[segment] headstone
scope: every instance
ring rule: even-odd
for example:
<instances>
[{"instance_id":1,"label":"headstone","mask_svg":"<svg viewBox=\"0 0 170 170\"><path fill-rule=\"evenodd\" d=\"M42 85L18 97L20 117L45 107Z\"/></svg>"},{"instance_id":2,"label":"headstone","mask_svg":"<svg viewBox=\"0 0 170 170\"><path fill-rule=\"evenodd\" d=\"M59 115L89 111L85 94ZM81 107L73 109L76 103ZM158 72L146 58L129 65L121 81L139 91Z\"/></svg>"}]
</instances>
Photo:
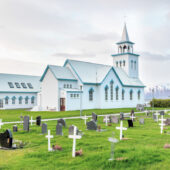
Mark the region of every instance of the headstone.
<instances>
[{"instance_id":1,"label":"headstone","mask_svg":"<svg viewBox=\"0 0 170 170\"><path fill-rule=\"evenodd\" d=\"M165 113L164 111L160 111L160 114L161 116L166 114Z\"/></svg>"},{"instance_id":2,"label":"headstone","mask_svg":"<svg viewBox=\"0 0 170 170\"><path fill-rule=\"evenodd\" d=\"M139 120L140 124L144 124L144 118L140 118Z\"/></svg>"},{"instance_id":3,"label":"headstone","mask_svg":"<svg viewBox=\"0 0 170 170\"><path fill-rule=\"evenodd\" d=\"M39 126L41 125L41 116L37 116L39 117L36 117L36 125Z\"/></svg>"},{"instance_id":4,"label":"headstone","mask_svg":"<svg viewBox=\"0 0 170 170\"><path fill-rule=\"evenodd\" d=\"M144 105L141 104L137 104L136 109L138 111L144 111Z\"/></svg>"},{"instance_id":5,"label":"headstone","mask_svg":"<svg viewBox=\"0 0 170 170\"><path fill-rule=\"evenodd\" d=\"M168 126L170 125L170 118L167 118L165 122L165 125Z\"/></svg>"},{"instance_id":6,"label":"headstone","mask_svg":"<svg viewBox=\"0 0 170 170\"><path fill-rule=\"evenodd\" d=\"M85 126L86 124L86 123L88 119L89 118L85 115L85 116L81 118L84 120Z\"/></svg>"},{"instance_id":7,"label":"headstone","mask_svg":"<svg viewBox=\"0 0 170 170\"><path fill-rule=\"evenodd\" d=\"M29 116L24 116L24 119L23 128L25 131L29 131Z\"/></svg>"},{"instance_id":8,"label":"headstone","mask_svg":"<svg viewBox=\"0 0 170 170\"><path fill-rule=\"evenodd\" d=\"M133 127L133 121L132 120L128 120L128 127L130 127L128 128Z\"/></svg>"},{"instance_id":9,"label":"headstone","mask_svg":"<svg viewBox=\"0 0 170 170\"><path fill-rule=\"evenodd\" d=\"M96 122L94 122L93 120L89 122L87 122L87 129L90 130L97 130L97 126Z\"/></svg>"},{"instance_id":10,"label":"headstone","mask_svg":"<svg viewBox=\"0 0 170 170\"><path fill-rule=\"evenodd\" d=\"M46 134L47 132L47 125L48 124L44 123L42 125L42 134Z\"/></svg>"},{"instance_id":11,"label":"headstone","mask_svg":"<svg viewBox=\"0 0 170 170\"><path fill-rule=\"evenodd\" d=\"M116 127L116 129L120 130L120 140L122 140L123 134L123 130L127 130L127 128L124 128L123 125L123 121L121 119L120 123L120 127Z\"/></svg>"},{"instance_id":12,"label":"headstone","mask_svg":"<svg viewBox=\"0 0 170 170\"><path fill-rule=\"evenodd\" d=\"M14 125L13 128L13 132L17 132L18 130L18 129L17 125Z\"/></svg>"},{"instance_id":13,"label":"headstone","mask_svg":"<svg viewBox=\"0 0 170 170\"><path fill-rule=\"evenodd\" d=\"M93 111L92 113L92 120L95 122L97 122L97 116Z\"/></svg>"},{"instance_id":14,"label":"headstone","mask_svg":"<svg viewBox=\"0 0 170 170\"><path fill-rule=\"evenodd\" d=\"M70 136L68 137L73 139L73 144L72 153L72 157L75 157L76 147L76 139L81 139L81 136L76 134L77 130L77 128L78 127L74 126L74 131L73 135L68 135Z\"/></svg>"},{"instance_id":15,"label":"headstone","mask_svg":"<svg viewBox=\"0 0 170 170\"><path fill-rule=\"evenodd\" d=\"M46 137L48 140L48 151L52 151L51 144L51 138L53 138L53 135L50 135L50 130L48 130L48 135Z\"/></svg>"},{"instance_id":16,"label":"headstone","mask_svg":"<svg viewBox=\"0 0 170 170\"><path fill-rule=\"evenodd\" d=\"M115 123L115 124L119 123L119 118L115 116L110 116L110 123Z\"/></svg>"},{"instance_id":17,"label":"headstone","mask_svg":"<svg viewBox=\"0 0 170 170\"><path fill-rule=\"evenodd\" d=\"M104 124L105 122L107 127L109 122L110 124L110 116L106 115L103 120Z\"/></svg>"},{"instance_id":18,"label":"headstone","mask_svg":"<svg viewBox=\"0 0 170 170\"><path fill-rule=\"evenodd\" d=\"M64 119L59 119L58 121L58 125L59 123L63 125L62 126L66 127L66 123Z\"/></svg>"},{"instance_id":19,"label":"headstone","mask_svg":"<svg viewBox=\"0 0 170 170\"><path fill-rule=\"evenodd\" d=\"M7 130L3 133L0 133L0 146L6 148L12 148L12 145L13 139L11 131L9 129Z\"/></svg>"},{"instance_id":20,"label":"headstone","mask_svg":"<svg viewBox=\"0 0 170 170\"><path fill-rule=\"evenodd\" d=\"M124 120L124 113L120 113L120 120Z\"/></svg>"},{"instance_id":21,"label":"headstone","mask_svg":"<svg viewBox=\"0 0 170 170\"><path fill-rule=\"evenodd\" d=\"M56 135L60 135L63 136L63 134L62 127L63 127L61 123L58 123L56 127Z\"/></svg>"},{"instance_id":22,"label":"headstone","mask_svg":"<svg viewBox=\"0 0 170 170\"><path fill-rule=\"evenodd\" d=\"M154 112L152 116L154 121L157 121L157 117L155 113Z\"/></svg>"}]
</instances>

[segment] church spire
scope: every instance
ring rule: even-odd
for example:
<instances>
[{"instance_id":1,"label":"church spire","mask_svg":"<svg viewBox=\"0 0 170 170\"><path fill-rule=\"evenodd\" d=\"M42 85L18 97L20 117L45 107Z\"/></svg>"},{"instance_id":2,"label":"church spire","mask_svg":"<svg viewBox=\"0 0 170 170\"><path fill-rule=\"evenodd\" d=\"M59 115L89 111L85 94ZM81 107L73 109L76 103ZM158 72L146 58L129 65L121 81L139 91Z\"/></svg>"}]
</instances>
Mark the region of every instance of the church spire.
<instances>
[{"instance_id":1,"label":"church spire","mask_svg":"<svg viewBox=\"0 0 170 170\"><path fill-rule=\"evenodd\" d=\"M121 41L124 42L128 42L129 40L129 38L127 30L126 24L125 22L123 30L122 37Z\"/></svg>"}]
</instances>

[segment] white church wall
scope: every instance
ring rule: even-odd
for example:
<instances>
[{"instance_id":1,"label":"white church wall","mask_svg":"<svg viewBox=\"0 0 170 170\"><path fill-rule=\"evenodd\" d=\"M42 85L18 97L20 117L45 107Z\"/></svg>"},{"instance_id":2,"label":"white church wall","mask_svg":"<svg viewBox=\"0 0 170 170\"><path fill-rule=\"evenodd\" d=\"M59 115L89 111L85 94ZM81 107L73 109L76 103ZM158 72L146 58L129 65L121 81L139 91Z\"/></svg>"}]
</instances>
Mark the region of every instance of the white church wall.
<instances>
[{"instance_id":1,"label":"white church wall","mask_svg":"<svg viewBox=\"0 0 170 170\"><path fill-rule=\"evenodd\" d=\"M57 80L49 69L48 70L42 82L41 83L41 102L43 110L50 109L56 109L58 112L59 108L58 105L59 107L58 91L58 82Z\"/></svg>"},{"instance_id":2,"label":"white church wall","mask_svg":"<svg viewBox=\"0 0 170 170\"><path fill-rule=\"evenodd\" d=\"M72 85L71 89L72 88L75 89L79 88L77 81L69 80L58 80L58 87L59 89L63 89L65 84L67 86L68 84L70 89L70 85ZM66 87L66 88L67 88L68 87Z\"/></svg>"},{"instance_id":3,"label":"white church wall","mask_svg":"<svg viewBox=\"0 0 170 170\"><path fill-rule=\"evenodd\" d=\"M32 108L37 105L37 93L14 93L10 92L12 93L0 93L0 99L4 100L3 101L3 108L0 109L21 109ZM15 104L12 104L12 99L13 97L17 98L15 100ZM20 97L24 98L22 99L22 103L20 105L19 102L19 97ZM10 98L8 100L8 104L5 103L5 99L6 97ZM25 99L28 95L28 104L25 103ZM33 105L31 102L31 98L34 97L34 101Z\"/></svg>"},{"instance_id":4,"label":"white church wall","mask_svg":"<svg viewBox=\"0 0 170 170\"><path fill-rule=\"evenodd\" d=\"M129 55L128 60L129 60L128 64L129 62L128 66L129 64L129 76L131 77L138 78L139 77L138 72L139 68L138 67L138 57L137 56ZM133 68L131 65L131 61L134 61L132 62L136 61L136 68L135 70L134 63L133 64Z\"/></svg>"}]
</instances>

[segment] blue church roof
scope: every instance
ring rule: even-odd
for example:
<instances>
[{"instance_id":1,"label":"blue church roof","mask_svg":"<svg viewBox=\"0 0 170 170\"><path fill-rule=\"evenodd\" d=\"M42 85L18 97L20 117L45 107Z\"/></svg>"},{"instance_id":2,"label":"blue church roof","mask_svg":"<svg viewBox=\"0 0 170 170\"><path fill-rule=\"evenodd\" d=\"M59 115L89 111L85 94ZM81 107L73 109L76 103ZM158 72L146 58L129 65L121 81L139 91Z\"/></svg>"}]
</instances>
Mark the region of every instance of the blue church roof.
<instances>
[{"instance_id":1,"label":"blue church roof","mask_svg":"<svg viewBox=\"0 0 170 170\"><path fill-rule=\"evenodd\" d=\"M38 76L21 75L14 74L10 74L0 73L0 92L21 92L26 93L24 92L32 93L36 93L40 91L40 77Z\"/></svg>"}]
</instances>

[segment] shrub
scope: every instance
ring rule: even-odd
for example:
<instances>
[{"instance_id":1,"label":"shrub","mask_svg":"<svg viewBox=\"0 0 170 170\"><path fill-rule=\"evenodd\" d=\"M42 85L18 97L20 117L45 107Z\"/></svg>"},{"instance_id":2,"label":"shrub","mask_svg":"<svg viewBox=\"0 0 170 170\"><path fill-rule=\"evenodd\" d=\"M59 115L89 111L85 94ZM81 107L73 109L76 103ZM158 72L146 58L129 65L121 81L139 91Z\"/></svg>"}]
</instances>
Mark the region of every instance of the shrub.
<instances>
[{"instance_id":1,"label":"shrub","mask_svg":"<svg viewBox=\"0 0 170 170\"><path fill-rule=\"evenodd\" d=\"M150 102L151 108L152 106L157 107L170 107L170 99L154 99Z\"/></svg>"}]
</instances>

